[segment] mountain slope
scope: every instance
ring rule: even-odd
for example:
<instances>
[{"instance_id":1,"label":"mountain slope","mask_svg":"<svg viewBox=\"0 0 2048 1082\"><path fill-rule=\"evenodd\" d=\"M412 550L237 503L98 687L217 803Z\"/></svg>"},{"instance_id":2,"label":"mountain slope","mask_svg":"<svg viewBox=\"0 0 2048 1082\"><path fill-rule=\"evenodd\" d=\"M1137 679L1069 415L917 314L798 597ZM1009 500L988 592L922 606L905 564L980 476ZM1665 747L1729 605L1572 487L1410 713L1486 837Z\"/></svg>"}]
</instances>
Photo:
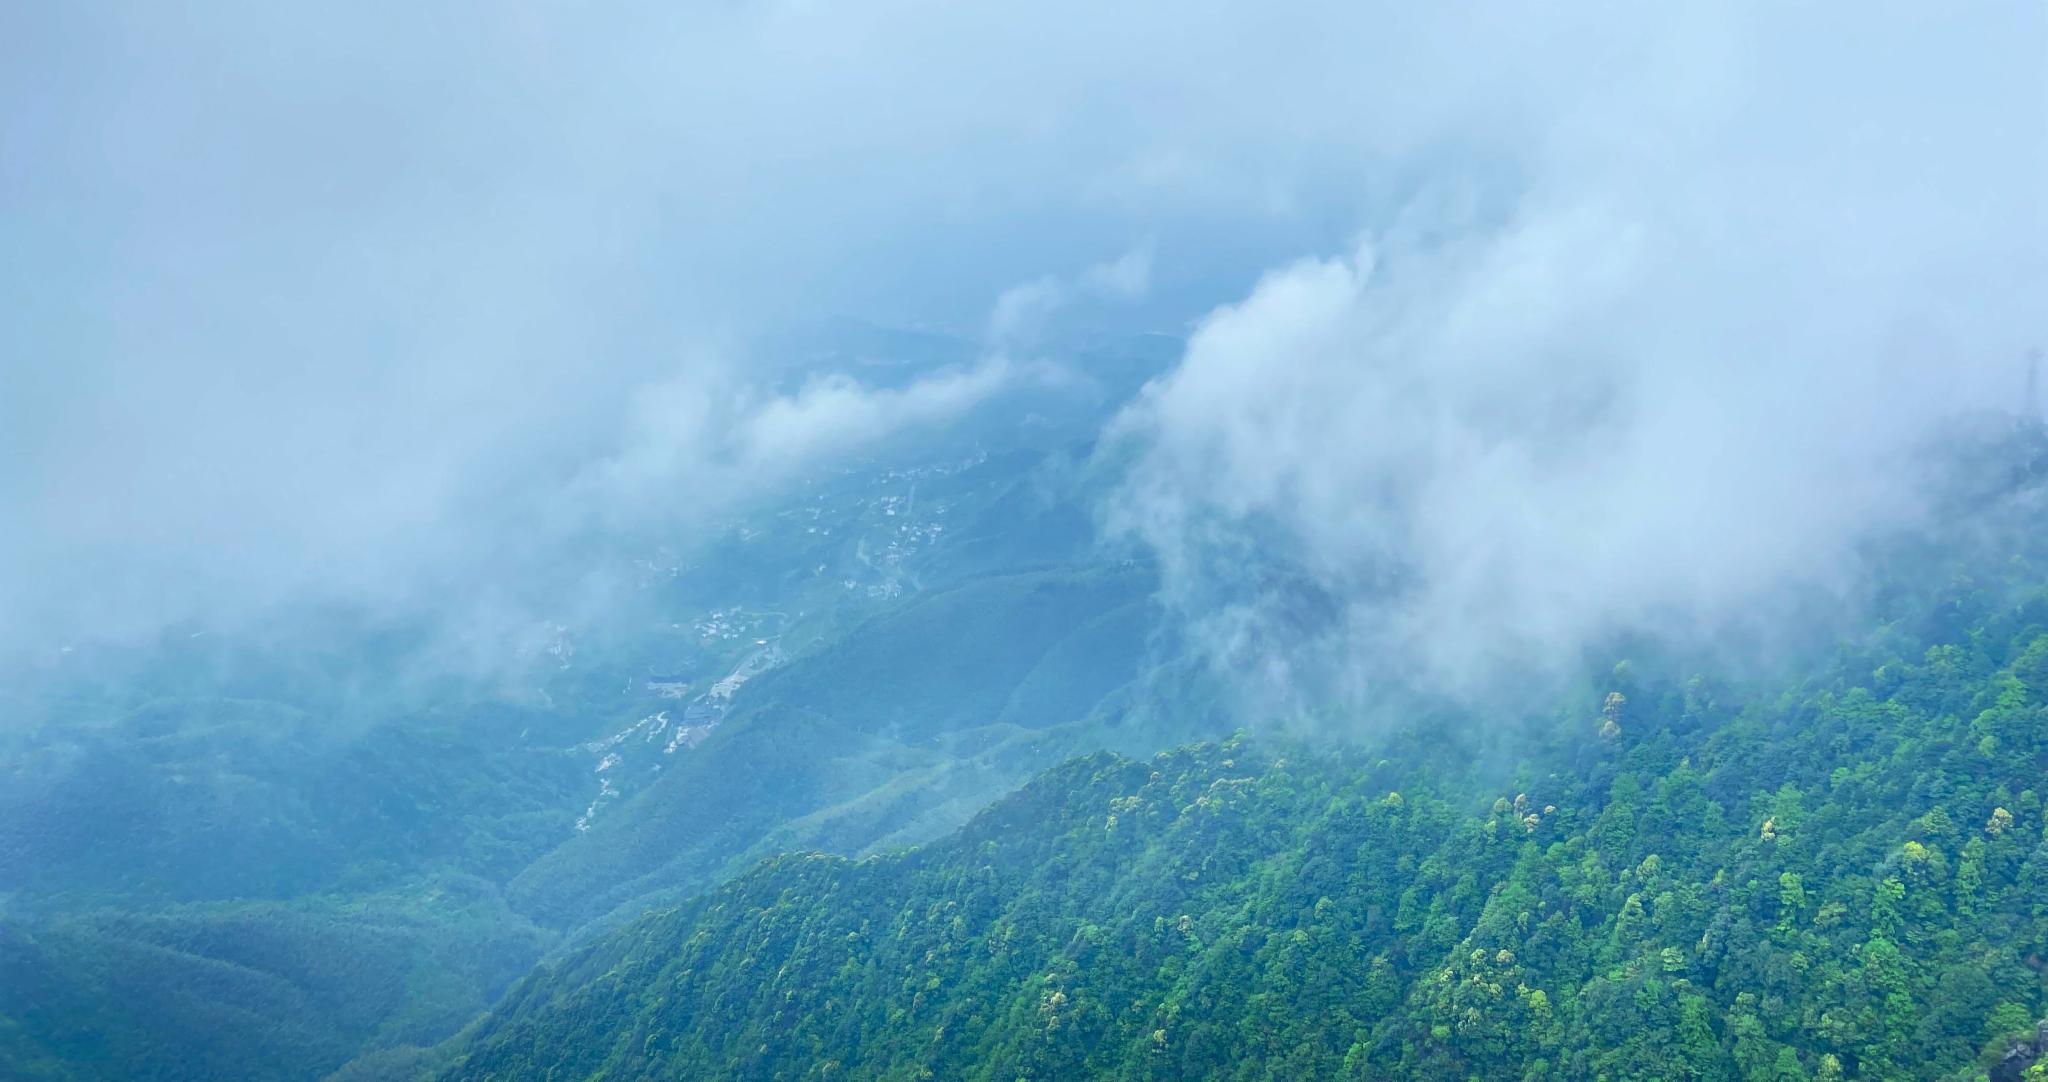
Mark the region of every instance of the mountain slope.
<instances>
[{"instance_id":1,"label":"mountain slope","mask_svg":"<svg viewBox=\"0 0 2048 1082\"><path fill-rule=\"evenodd\" d=\"M1385 759L1208 744L1139 762L1102 754L1055 768L949 837L911 854L857 861L811 855L779 857L684 907L637 921L521 983L458 1051L445 1079L644 1077L958 1079L1415 1077L1814 1078L1973 1077L2048 1008L2048 856L2040 778L2048 750L2048 599L2002 605L1965 583L1933 606L1917 640L1896 622L1816 676L1786 688L1725 689L1701 679L1658 685L1618 672L1605 705L1565 711L1512 769L1419 734Z\"/></svg>"},{"instance_id":2,"label":"mountain slope","mask_svg":"<svg viewBox=\"0 0 2048 1082\"><path fill-rule=\"evenodd\" d=\"M197 1080L322 1075L368 1048L433 1043L488 1005L547 949L552 936L510 915L486 883L450 878L425 897L387 896L190 905L139 915L105 911L19 926L0 919L0 1061L24 1078Z\"/></svg>"},{"instance_id":3,"label":"mountain slope","mask_svg":"<svg viewBox=\"0 0 2048 1082\"><path fill-rule=\"evenodd\" d=\"M354 1058L356 1076L376 1078L468 1023L549 949L711 887L774 851L812 847L853 854L931 839L1065 756L1103 746L1150 749L1211 730L1126 724L1114 702L1152 663L1151 569L1103 558L1072 490L1070 451L1002 450L846 468L726 525L705 545L631 553L638 600L592 627L487 627L474 646L513 651L473 672L448 632L345 610L283 612L255 629L171 628L149 642L58 644L36 656L0 659L0 1076L117 1079L212 1077L312 1080Z\"/></svg>"}]
</instances>

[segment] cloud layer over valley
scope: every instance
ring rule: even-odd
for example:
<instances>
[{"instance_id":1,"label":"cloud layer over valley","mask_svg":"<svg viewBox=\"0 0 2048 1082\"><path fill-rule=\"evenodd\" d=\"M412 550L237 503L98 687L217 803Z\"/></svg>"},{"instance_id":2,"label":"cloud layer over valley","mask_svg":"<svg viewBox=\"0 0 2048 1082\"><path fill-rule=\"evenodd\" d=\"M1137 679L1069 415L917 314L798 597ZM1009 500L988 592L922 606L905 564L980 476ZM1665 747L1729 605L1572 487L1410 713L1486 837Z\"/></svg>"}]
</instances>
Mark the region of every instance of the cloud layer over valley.
<instances>
[{"instance_id":1,"label":"cloud layer over valley","mask_svg":"<svg viewBox=\"0 0 2048 1082\"><path fill-rule=\"evenodd\" d=\"M2021 408L2025 351L2044 334L2038 301L2048 284L2048 221L2037 193L2048 174L2048 84L2021 42L2043 40L2039 9L1960 25L1883 7L1856 12L1699 10L1666 26L1617 27L1629 54L1559 78L1545 114L1455 135L1497 147L1517 179L1508 189L1414 203L1354 249L1284 265L1198 324L1179 369L1152 387L1118 425L1138 461L1116 520L1163 555L1171 593L1227 666L1261 680L1267 694L1359 695L1390 676L1456 690L1562 665L1614 632L1711 633L1779 617L1789 589L1851 590L1860 545L1920 514L1914 462L1944 424L1971 410ZM1534 52L1568 56L1571 44L1540 39Z\"/></svg>"},{"instance_id":2,"label":"cloud layer over valley","mask_svg":"<svg viewBox=\"0 0 2048 1082\"><path fill-rule=\"evenodd\" d=\"M1728 628L1792 585L1848 590L1859 544L1917 514L1910 456L1961 410L2013 407L2047 286L2048 18L2037 5L1996 4L1959 21L1911 6L1605 5L1039 4L990 9L905 0L839 5L784 1L716 6L625 4L601 14L532 1L475 13L438 5L365 3L314 24L269 5L37 7L0 15L0 225L11 238L0 321L0 638L125 630L311 595L433 606L451 568L513 576L588 533L655 531L908 433L935 431L1018 386L1061 379L1063 331L1188 334L1185 356L1110 427L1103 460L1130 470L1104 520L1160 558L1167 594L1233 672L1304 697L1356 696L1394 667L1453 684L1555 665L1616 628ZM793 326L840 317L952 334L951 363L882 371L777 352Z\"/></svg>"}]
</instances>

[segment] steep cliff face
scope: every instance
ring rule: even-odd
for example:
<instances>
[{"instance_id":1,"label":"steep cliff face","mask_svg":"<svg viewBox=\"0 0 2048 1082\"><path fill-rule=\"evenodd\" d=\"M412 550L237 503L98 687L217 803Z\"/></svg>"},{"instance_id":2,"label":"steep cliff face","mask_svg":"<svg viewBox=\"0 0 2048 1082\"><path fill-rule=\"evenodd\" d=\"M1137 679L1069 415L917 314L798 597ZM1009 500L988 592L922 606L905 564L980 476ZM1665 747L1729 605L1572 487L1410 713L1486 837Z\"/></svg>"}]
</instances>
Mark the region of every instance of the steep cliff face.
<instances>
[{"instance_id":1,"label":"steep cliff face","mask_svg":"<svg viewBox=\"0 0 2048 1082\"><path fill-rule=\"evenodd\" d=\"M2011 1046L1990 1071L1990 1082L2027 1082L2030 1070L2048 1054L2048 1018L2037 1023L2035 1033L2031 1039L2019 1041Z\"/></svg>"}]
</instances>

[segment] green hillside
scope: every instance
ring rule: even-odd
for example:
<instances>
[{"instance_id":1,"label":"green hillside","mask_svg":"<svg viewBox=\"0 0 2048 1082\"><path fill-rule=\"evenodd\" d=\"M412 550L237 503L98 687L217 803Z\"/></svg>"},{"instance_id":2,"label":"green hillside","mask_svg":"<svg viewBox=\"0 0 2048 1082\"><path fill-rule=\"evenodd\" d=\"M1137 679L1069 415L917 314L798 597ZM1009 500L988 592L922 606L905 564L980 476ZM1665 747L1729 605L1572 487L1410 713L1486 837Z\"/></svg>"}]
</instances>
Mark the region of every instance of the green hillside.
<instances>
[{"instance_id":1,"label":"green hillside","mask_svg":"<svg viewBox=\"0 0 2048 1082\"><path fill-rule=\"evenodd\" d=\"M485 882L450 878L421 895L307 898L288 902L203 903L138 914L102 911L16 927L0 920L0 1058L11 1078L205 1080L320 1076L369 1048L431 1044L487 1006L551 944L553 936L508 912Z\"/></svg>"},{"instance_id":2,"label":"green hillside","mask_svg":"<svg viewBox=\"0 0 2048 1082\"><path fill-rule=\"evenodd\" d=\"M445 673L417 630L337 614L297 613L260 636L167 632L157 643L89 647L0 679L11 725L0 740L0 1078L317 1080L348 1063L351 1077L381 1078L474 1019L547 952L719 884L763 857L794 848L856 855L931 840L1062 758L1108 746L1141 752L1214 731L1200 712L1130 714L1124 707L1157 664L1151 569L1092 553L1072 503L1031 495L1038 456L1014 454L854 472L736 524L693 571L674 557L627 620L595 627L555 652ZM713 704L706 691L761 658L767 663ZM689 742L674 739L684 718L710 718ZM687 685L681 700L653 686L650 673ZM764 569L752 586L733 567Z\"/></svg>"},{"instance_id":3,"label":"green hillside","mask_svg":"<svg viewBox=\"0 0 2048 1082\"><path fill-rule=\"evenodd\" d=\"M2048 595L2009 596L1985 582L1959 580L1801 681L1636 678L1627 668L1504 752L1448 745L1425 726L1372 756L1244 741L1192 746L1145 761L1099 754L1050 770L955 834L912 853L853 861L820 855L779 856L705 896L626 927L527 978L460 1046L441 1078L1071 1079L1540 1078L1792 1079L1977 1077L2048 1009L2048 812L2041 793L2048 738Z\"/></svg>"},{"instance_id":4,"label":"green hillside","mask_svg":"<svg viewBox=\"0 0 2048 1082\"><path fill-rule=\"evenodd\" d=\"M2048 122L2048 2L1945 15L1923 4L1542 5L811 2L188 4L0 1L0 1082L2048 1082Z\"/></svg>"}]
</instances>

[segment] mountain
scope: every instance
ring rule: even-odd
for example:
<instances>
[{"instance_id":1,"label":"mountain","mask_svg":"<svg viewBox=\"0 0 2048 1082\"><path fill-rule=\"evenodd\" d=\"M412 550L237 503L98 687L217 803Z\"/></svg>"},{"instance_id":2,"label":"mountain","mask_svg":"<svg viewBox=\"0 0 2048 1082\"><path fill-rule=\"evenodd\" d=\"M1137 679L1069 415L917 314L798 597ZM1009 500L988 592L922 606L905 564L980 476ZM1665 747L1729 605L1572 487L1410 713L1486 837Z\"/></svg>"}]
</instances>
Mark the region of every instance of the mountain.
<instances>
[{"instance_id":1,"label":"mountain","mask_svg":"<svg viewBox=\"0 0 2048 1082\"><path fill-rule=\"evenodd\" d=\"M1152 568L1099 545L1081 439L1099 426L1100 403L1065 394L1015 415L830 471L722 520L585 554L620 589L598 617L447 627L406 614L304 606L244 627L176 626L147 641L55 643L36 655L0 659L0 1078L317 1080L351 1062L374 1078L460 1029L542 958L656 907L697 895L772 853L801 848L859 855L941 837L995 798L1070 755L1110 746L1136 753L1226 728L1211 714L1126 709L1177 648L1160 633Z\"/></svg>"},{"instance_id":2,"label":"mountain","mask_svg":"<svg viewBox=\"0 0 2048 1082\"><path fill-rule=\"evenodd\" d=\"M1168 607L1158 565L1097 535L1110 484L1086 411L996 424L841 467L681 536L607 542L582 554L615 589L598 615L444 626L412 615L305 606L241 627L176 626L147 641L59 643L0 667L0 1077L67 1080L731 1077L1976 1077L2045 1014L2041 768L2048 763L2048 547L2038 429L1980 425L1942 450L1927 527L1872 545L1857 597L1813 599L1849 619L1784 618L1767 644L1646 632L1605 642L1583 668L1488 696L1414 685L1291 715L1241 694ZM1274 552L1247 553L1254 578L1311 628L1333 612Z\"/></svg>"},{"instance_id":3,"label":"mountain","mask_svg":"<svg viewBox=\"0 0 2048 1082\"><path fill-rule=\"evenodd\" d=\"M813 853L778 856L680 907L644 917L535 972L459 1043L437 1077L455 1082L536 1078L942 1079L1655 1078L1682 1079L1975 1078L2028 1036L2048 1005L2048 817L2039 780L2048 761L2048 591L2001 597L1984 580L1960 580L1795 682L1646 681L1626 669L1503 756L1420 730L1369 755L1237 739L1134 759L1106 753L1068 760L940 840L912 852L855 860Z\"/></svg>"}]
</instances>

